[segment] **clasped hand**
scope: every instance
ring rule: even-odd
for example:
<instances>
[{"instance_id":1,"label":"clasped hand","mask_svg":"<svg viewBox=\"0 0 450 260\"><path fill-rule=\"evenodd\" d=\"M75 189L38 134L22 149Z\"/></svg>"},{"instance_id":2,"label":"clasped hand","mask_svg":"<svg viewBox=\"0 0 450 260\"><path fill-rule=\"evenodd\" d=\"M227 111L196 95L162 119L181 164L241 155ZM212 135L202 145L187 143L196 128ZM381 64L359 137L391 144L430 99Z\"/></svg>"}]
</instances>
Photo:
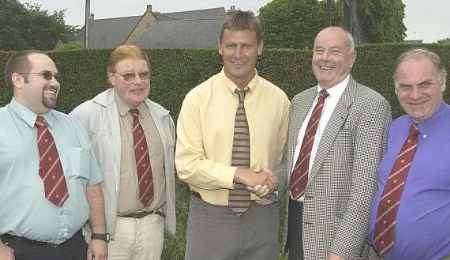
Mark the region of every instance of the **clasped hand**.
<instances>
[{"instance_id":1,"label":"clasped hand","mask_svg":"<svg viewBox=\"0 0 450 260\"><path fill-rule=\"evenodd\" d=\"M250 169L243 169L239 168L236 172L235 177L237 182L244 184L248 190L254 193L259 197L263 197L271 193L277 189L278 183L278 179L273 173L273 172L268 169L264 168L257 172Z\"/></svg>"}]
</instances>

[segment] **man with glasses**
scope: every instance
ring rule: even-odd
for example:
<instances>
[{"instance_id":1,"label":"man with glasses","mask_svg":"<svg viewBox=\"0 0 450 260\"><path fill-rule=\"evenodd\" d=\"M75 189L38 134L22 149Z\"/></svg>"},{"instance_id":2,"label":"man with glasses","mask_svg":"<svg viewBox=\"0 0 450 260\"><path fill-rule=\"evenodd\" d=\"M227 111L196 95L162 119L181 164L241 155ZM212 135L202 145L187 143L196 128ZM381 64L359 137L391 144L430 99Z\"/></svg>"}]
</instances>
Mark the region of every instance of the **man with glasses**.
<instances>
[{"instance_id":1,"label":"man with glasses","mask_svg":"<svg viewBox=\"0 0 450 260\"><path fill-rule=\"evenodd\" d=\"M174 165L174 125L169 112L158 104L148 99L150 89L151 63L146 53L136 46L124 45L118 47L111 53L107 69L108 81L111 87L74 109L71 115L77 117L88 130L94 149L105 179L103 187L105 195L107 231L111 234L108 260L147 260L160 259L164 238L164 226L171 234L175 233L175 188Z\"/></svg>"},{"instance_id":2,"label":"man with glasses","mask_svg":"<svg viewBox=\"0 0 450 260\"><path fill-rule=\"evenodd\" d=\"M35 51L26 51L13 54L6 64L5 77L7 85L13 89L14 95L10 103L0 109L0 120L1 124L0 139L0 260L59 260L64 259L77 260L106 259L107 249L105 241L100 238L105 235L104 202L101 186L102 176L91 150L87 133L79 123L66 115L54 110L60 89L59 83L56 77L58 72L54 62L45 54ZM89 218L93 237L88 247L85 242L81 230Z\"/></svg>"},{"instance_id":3,"label":"man with glasses","mask_svg":"<svg viewBox=\"0 0 450 260\"><path fill-rule=\"evenodd\" d=\"M391 118L390 105L380 94L361 84L356 82L350 74L356 58L356 52L352 35L340 27L329 27L320 31L315 38L313 50L312 69L318 84L300 93L293 98L289 129L287 152L287 164L289 212L288 217L288 238L289 260L318 259L322 260L357 259L363 256L363 247L366 243L370 205L376 183L375 178L376 169L383 152L389 122Z\"/></svg>"},{"instance_id":4,"label":"man with glasses","mask_svg":"<svg viewBox=\"0 0 450 260\"><path fill-rule=\"evenodd\" d=\"M389 131L387 151L378 170L378 189L373 201L370 222L370 242L373 248L370 259L381 259L389 260L450 259L450 165L449 161L450 147L450 106L443 101L443 94L446 88L447 72L439 56L434 52L424 49L411 49L399 56L394 74L395 92L401 106L406 114L393 121Z\"/></svg>"}]
</instances>

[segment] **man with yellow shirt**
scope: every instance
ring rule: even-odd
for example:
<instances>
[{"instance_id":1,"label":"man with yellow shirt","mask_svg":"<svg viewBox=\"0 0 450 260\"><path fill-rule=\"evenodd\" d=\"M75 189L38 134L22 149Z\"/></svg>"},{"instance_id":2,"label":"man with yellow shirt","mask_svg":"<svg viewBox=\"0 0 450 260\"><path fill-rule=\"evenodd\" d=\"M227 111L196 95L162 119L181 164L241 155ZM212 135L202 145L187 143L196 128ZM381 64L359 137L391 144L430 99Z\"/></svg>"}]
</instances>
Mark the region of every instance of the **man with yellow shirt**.
<instances>
[{"instance_id":1,"label":"man with yellow shirt","mask_svg":"<svg viewBox=\"0 0 450 260\"><path fill-rule=\"evenodd\" d=\"M251 12L236 11L228 15L220 33L218 49L224 64L222 71L202 83L187 94L182 106L177 125L177 142L175 160L178 175L180 179L188 184L192 192L187 231L186 260L203 259L243 259L248 260L277 259L278 251L278 206L276 192L278 185L279 168L287 134L289 100L283 91L258 75L255 66L263 47L262 33L259 22Z\"/></svg>"}]
</instances>

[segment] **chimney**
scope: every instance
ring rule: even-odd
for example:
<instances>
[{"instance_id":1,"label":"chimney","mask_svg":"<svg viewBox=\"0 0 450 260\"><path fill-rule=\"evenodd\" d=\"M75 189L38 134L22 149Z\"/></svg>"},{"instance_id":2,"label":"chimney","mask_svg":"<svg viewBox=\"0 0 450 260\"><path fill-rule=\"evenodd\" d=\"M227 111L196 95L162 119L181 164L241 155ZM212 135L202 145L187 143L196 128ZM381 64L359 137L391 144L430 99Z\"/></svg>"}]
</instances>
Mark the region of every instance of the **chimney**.
<instances>
[{"instance_id":1,"label":"chimney","mask_svg":"<svg viewBox=\"0 0 450 260\"><path fill-rule=\"evenodd\" d=\"M148 6L147 4L146 12L151 13L152 11L152 6L150 3Z\"/></svg>"}]
</instances>

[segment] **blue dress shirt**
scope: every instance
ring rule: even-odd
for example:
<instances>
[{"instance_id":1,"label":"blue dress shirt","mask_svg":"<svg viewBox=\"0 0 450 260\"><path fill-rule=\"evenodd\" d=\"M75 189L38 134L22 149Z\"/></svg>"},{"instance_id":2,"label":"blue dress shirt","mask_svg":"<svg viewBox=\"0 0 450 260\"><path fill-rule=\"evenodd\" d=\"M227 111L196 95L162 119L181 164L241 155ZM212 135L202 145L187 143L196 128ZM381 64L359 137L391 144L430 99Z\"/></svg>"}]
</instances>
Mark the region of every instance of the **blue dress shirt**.
<instances>
[{"instance_id":1,"label":"blue dress shirt","mask_svg":"<svg viewBox=\"0 0 450 260\"><path fill-rule=\"evenodd\" d=\"M100 183L102 179L99 168L91 150L86 131L77 121L58 111L51 110L43 115L49 125L49 129L53 136L60 158L69 191L69 197L59 209L45 198L43 183L38 173L39 165L39 158L36 137L37 130L35 126L36 114L13 99L9 104L0 108L0 120L1 124L0 133L0 234L8 233L34 240L59 244L71 237L85 224L89 216L89 206L86 195L86 186Z\"/></svg>"},{"instance_id":2,"label":"blue dress shirt","mask_svg":"<svg viewBox=\"0 0 450 260\"><path fill-rule=\"evenodd\" d=\"M450 254L450 107L443 102L439 108L430 118L418 123L419 135L417 150L408 174L397 215L397 221L395 227L395 237L394 246L384 256L385 260L426 260L441 259ZM370 222L370 239L373 243L375 223L380 197L396 158L407 136L412 119L406 115L394 120L390 128L387 151L380 165L378 173L378 190L373 201Z\"/></svg>"}]
</instances>

